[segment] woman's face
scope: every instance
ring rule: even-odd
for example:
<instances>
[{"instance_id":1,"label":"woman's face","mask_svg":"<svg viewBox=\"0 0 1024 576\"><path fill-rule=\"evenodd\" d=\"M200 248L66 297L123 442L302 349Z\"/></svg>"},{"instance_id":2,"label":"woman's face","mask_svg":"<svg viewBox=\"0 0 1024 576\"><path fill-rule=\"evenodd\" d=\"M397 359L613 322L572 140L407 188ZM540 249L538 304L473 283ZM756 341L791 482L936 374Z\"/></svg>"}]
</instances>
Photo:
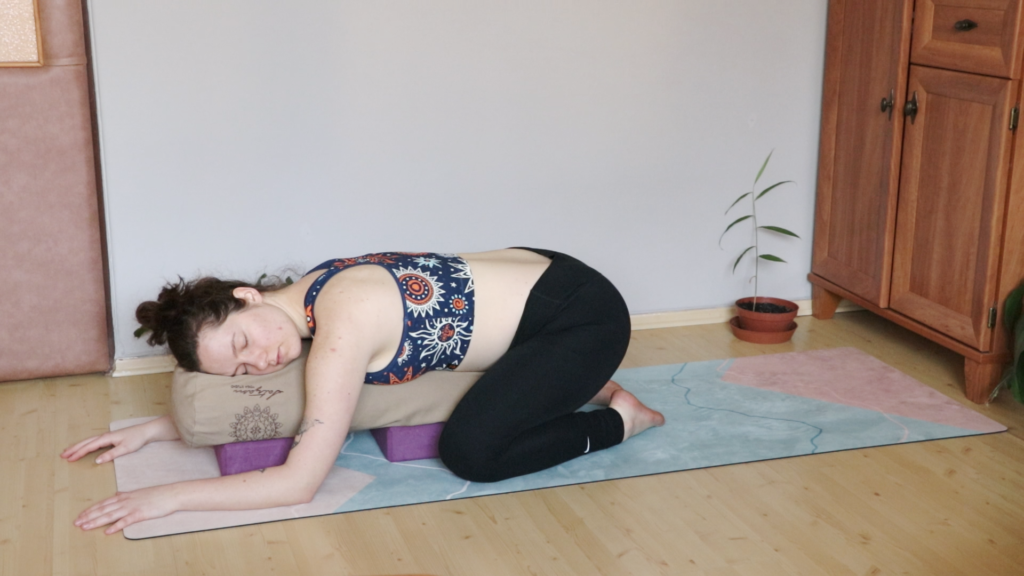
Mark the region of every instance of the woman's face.
<instances>
[{"instance_id":1,"label":"woman's face","mask_svg":"<svg viewBox=\"0 0 1024 576\"><path fill-rule=\"evenodd\" d=\"M267 374L278 371L301 354L301 338L294 324L284 312L275 306L262 303L248 303L244 309L231 313L221 325L202 329L198 337L198 354L201 370L207 373L231 376L246 374Z\"/></svg>"}]
</instances>

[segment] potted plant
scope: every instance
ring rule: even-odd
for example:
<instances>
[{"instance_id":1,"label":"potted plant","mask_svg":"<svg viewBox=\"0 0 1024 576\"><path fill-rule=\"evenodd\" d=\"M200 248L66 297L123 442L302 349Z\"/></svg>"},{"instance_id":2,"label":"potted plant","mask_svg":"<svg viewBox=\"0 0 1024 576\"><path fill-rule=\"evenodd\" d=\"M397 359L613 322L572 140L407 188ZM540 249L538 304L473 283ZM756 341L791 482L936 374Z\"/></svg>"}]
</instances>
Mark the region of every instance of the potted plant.
<instances>
[{"instance_id":1,"label":"potted plant","mask_svg":"<svg viewBox=\"0 0 1024 576\"><path fill-rule=\"evenodd\" d=\"M1024 312L1024 283L1021 284L1011 292L1004 303L1004 312L1003 321L1011 336L1010 340L1012 352L1010 364L1003 378L990 395L989 402L993 401L1003 387L1009 388L1016 402L1024 403Z\"/></svg>"},{"instance_id":2,"label":"potted plant","mask_svg":"<svg viewBox=\"0 0 1024 576\"><path fill-rule=\"evenodd\" d=\"M786 263L783 259L777 256L760 252L759 235L764 232L799 238L797 234L779 226L758 225L757 201L778 187L791 181L779 181L757 192L756 187L767 166L772 155L770 151L755 178L751 191L744 193L732 203L726 211L726 215L745 199L750 198L750 214L739 217L728 225L719 240L719 247L726 233L738 224L749 220L753 228L753 243L739 254L732 267L733 274L742 260L753 251L754 273L751 279L754 285L754 297L742 298L736 301L737 316L729 321L734 334L742 340L759 343L778 343L788 341L791 337L797 326L794 320L799 307L793 302L777 298L758 297L758 278L761 261Z\"/></svg>"}]
</instances>

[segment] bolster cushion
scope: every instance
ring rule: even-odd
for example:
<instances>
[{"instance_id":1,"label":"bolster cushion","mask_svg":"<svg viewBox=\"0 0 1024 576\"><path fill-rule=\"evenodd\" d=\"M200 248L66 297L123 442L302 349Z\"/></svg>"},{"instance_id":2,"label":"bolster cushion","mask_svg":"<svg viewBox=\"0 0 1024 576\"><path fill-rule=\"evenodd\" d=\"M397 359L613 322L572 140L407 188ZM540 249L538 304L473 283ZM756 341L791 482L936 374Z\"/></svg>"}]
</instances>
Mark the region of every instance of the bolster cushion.
<instances>
[{"instance_id":1,"label":"bolster cushion","mask_svg":"<svg viewBox=\"0 0 1024 576\"><path fill-rule=\"evenodd\" d=\"M306 341L301 356L279 371L265 375L221 376L175 369L172 384L172 415L183 442L192 447L201 447L274 438L289 438L296 435L304 412L305 399L304 386L305 363L310 347ZM364 430L397 426L412 426L445 422L463 396L483 373L477 372L431 371L408 383L387 386L377 385L363 385L350 429Z\"/></svg>"}]
</instances>

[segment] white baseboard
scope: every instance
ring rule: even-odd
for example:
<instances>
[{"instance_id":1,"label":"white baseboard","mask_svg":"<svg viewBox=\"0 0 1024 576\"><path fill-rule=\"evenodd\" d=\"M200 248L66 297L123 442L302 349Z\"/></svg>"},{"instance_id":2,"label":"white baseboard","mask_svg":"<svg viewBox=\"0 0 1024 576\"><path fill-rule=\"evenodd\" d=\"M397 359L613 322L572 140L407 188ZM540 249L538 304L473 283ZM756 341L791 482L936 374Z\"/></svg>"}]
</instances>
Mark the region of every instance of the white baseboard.
<instances>
[{"instance_id":1,"label":"white baseboard","mask_svg":"<svg viewBox=\"0 0 1024 576\"><path fill-rule=\"evenodd\" d=\"M688 310L632 315L631 320L633 330L641 330L721 323L727 322L736 314L733 306L728 307ZM799 300L794 302L799 306L798 316L811 315L811 300ZM845 312L862 310L863 308L848 301L842 301L837 309L837 312Z\"/></svg>"},{"instance_id":2,"label":"white baseboard","mask_svg":"<svg viewBox=\"0 0 1024 576\"><path fill-rule=\"evenodd\" d=\"M723 308L700 309L631 315L632 330L641 330L721 323L727 322L735 313L731 306ZM115 359L114 369L111 375L115 377L172 372L177 365L172 355ZM811 315L811 300L794 301L799 307L798 316ZM864 309L848 301L842 301L836 312L846 312Z\"/></svg>"},{"instance_id":3,"label":"white baseboard","mask_svg":"<svg viewBox=\"0 0 1024 576\"><path fill-rule=\"evenodd\" d=\"M177 364L172 355L166 353L166 355L143 357L116 359L114 363L114 368L111 374L114 377L130 376L171 372L173 371Z\"/></svg>"}]
</instances>

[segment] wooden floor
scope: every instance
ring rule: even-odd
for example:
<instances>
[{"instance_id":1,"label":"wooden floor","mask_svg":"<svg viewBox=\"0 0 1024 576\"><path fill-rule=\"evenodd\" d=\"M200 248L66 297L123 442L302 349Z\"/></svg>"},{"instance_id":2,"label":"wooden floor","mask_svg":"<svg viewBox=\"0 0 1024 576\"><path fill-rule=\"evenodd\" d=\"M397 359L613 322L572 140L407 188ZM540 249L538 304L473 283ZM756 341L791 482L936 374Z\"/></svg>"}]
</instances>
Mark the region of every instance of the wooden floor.
<instances>
[{"instance_id":1,"label":"wooden floor","mask_svg":"<svg viewBox=\"0 0 1024 576\"><path fill-rule=\"evenodd\" d=\"M991 407L974 406L963 399L961 358L866 312L839 314L830 322L803 317L793 343L757 347L734 340L723 324L636 332L625 363L627 367L846 346L855 346L1011 428L1008 433L827 454L440 503L306 519L133 542L97 531L83 533L70 524L80 510L115 491L112 465L95 466L89 458L68 465L57 453L71 442L105 430L110 420L164 413L169 405L169 374L123 378L89 376L0 384L0 572L3 576L56 575L253 575L330 574L536 575L649 574L736 576L811 575L1024 575L1024 406L1015 404L1005 392Z\"/></svg>"}]
</instances>

